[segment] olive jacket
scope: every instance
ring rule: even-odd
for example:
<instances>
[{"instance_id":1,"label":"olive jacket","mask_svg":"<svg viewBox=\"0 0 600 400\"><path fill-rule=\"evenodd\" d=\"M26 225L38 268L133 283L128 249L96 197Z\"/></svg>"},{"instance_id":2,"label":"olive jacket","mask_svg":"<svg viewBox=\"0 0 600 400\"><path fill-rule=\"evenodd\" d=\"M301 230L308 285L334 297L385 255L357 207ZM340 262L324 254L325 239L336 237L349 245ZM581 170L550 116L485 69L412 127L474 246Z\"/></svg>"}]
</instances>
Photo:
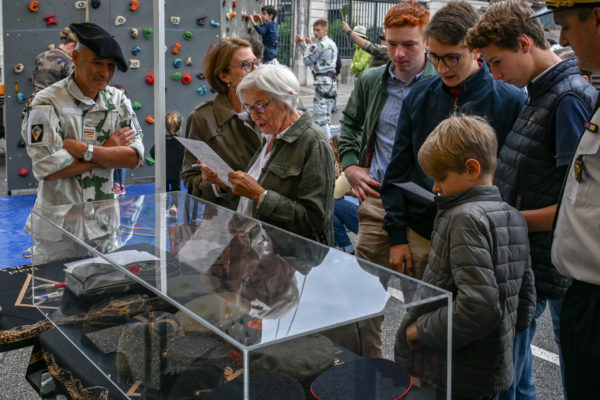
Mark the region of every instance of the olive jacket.
<instances>
[{"instance_id":1,"label":"olive jacket","mask_svg":"<svg viewBox=\"0 0 600 400\"><path fill-rule=\"evenodd\" d=\"M233 170L246 171L250 160L260 147L261 143L261 135L259 129L249 117L241 118L231 106L226 95L218 94L213 101L206 102L197 106L187 119L186 128L186 138L205 141ZM188 193L219 205L235 210L238 202L238 197L217 197L210 183L203 182L200 168L195 166L197 159L192 153L187 150L185 152L181 176Z\"/></svg>"}]
</instances>

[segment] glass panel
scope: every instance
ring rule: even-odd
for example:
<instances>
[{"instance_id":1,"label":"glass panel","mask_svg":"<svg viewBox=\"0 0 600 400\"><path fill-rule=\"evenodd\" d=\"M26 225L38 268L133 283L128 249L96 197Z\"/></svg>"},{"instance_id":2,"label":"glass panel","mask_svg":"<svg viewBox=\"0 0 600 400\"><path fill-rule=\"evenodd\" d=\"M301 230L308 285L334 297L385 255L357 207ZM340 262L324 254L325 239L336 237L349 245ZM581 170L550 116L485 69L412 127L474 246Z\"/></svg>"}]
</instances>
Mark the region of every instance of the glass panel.
<instances>
[{"instance_id":1,"label":"glass panel","mask_svg":"<svg viewBox=\"0 0 600 400\"><path fill-rule=\"evenodd\" d=\"M34 255L33 300L37 307L80 349L126 393L136 381L144 391L165 390L171 380L192 368L219 371L218 385L243 375L245 362L252 371L263 372L252 355L270 351L266 347L282 342L293 343L313 337L309 334L341 327L352 327L355 322L395 313L397 317L390 326L396 331L407 308L436 306L448 300L448 294L436 288L339 251L179 192L48 208L33 214ZM446 377L445 357L441 357L439 374L434 378ZM157 224L157 207L162 208L158 214L167 216ZM444 352L446 340L442 337L443 346L437 350Z\"/></svg>"}]
</instances>

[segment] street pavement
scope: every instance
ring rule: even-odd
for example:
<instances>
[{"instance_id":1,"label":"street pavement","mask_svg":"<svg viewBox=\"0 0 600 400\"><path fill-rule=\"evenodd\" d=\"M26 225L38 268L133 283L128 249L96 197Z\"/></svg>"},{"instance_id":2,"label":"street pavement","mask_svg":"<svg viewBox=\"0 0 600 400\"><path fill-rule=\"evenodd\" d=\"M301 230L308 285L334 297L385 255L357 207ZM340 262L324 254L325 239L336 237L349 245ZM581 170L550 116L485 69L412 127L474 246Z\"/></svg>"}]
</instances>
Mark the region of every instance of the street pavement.
<instances>
[{"instance_id":1,"label":"street pavement","mask_svg":"<svg viewBox=\"0 0 600 400\"><path fill-rule=\"evenodd\" d=\"M532 347L534 354L534 377L536 384L539 400L558 400L563 399L557 347L553 339L552 326L549 309L538 320L538 326ZM35 400L40 398L25 380L25 373L29 356L32 348L28 347L23 349L0 353L0 382L4 382L0 387L0 400ZM386 317L383 327L384 356L393 360L393 347L396 330L400 323L402 315L400 313ZM353 87L353 83L340 84L337 102L339 110L332 115L332 131L339 131L339 121L342 115L343 108L347 102ZM313 91L312 87L302 87L300 99L304 107L310 110L312 106ZM0 162L0 178L4 176L4 162Z\"/></svg>"}]
</instances>

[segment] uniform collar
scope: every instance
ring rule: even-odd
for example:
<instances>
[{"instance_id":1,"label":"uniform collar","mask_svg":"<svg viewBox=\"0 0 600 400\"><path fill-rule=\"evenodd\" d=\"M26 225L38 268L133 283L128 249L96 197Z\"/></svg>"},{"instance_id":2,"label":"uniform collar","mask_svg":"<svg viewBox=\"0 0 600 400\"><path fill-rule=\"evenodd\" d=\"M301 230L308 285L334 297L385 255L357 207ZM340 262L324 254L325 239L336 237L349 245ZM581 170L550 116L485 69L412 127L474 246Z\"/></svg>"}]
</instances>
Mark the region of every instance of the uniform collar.
<instances>
[{"instance_id":1,"label":"uniform collar","mask_svg":"<svg viewBox=\"0 0 600 400\"><path fill-rule=\"evenodd\" d=\"M112 102L112 97L106 89L99 92L97 100L92 99L84 95L74 79L74 72L68 77L67 86L67 90L70 95L78 101L88 106L98 106L100 109L107 110L115 109L116 107Z\"/></svg>"}]
</instances>

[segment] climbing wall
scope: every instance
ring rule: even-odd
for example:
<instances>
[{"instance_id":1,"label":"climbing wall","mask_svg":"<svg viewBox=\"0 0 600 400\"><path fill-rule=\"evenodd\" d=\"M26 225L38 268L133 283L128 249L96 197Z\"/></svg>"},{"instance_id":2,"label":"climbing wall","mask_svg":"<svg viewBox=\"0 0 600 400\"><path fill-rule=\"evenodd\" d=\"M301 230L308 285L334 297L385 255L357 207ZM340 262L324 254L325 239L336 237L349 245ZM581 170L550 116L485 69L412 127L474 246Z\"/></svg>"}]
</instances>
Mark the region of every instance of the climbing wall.
<instances>
[{"instance_id":1,"label":"climbing wall","mask_svg":"<svg viewBox=\"0 0 600 400\"><path fill-rule=\"evenodd\" d=\"M1 2L3 7L5 86L6 165L8 192L37 188L37 183L31 173L31 162L20 140L22 113L26 100L34 89L30 80L36 55L44 51L52 44L59 45L61 29L73 22L84 22L86 13L86 2L73 0L12 0ZM260 12L260 0L167 0L165 4L165 29L166 111L179 110L185 117L200 103L211 99L215 96L201 74L202 57L213 42L225 36L247 36L252 26L244 15ZM144 132L144 143L147 157L154 142L154 128L164 131L163 127L156 127L150 122L154 117L154 87L148 83L150 74L154 74L153 59L153 0L90 0L88 11L90 21L102 26L112 33L121 46L124 56L131 66L126 73L116 71L111 84L121 84L126 88L128 96L134 104ZM141 178L154 177L154 166L145 160L144 165L134 170L127 170L128 178ZM137 37L131 33L137 29Z\"/></svg>"}]
</instances>

